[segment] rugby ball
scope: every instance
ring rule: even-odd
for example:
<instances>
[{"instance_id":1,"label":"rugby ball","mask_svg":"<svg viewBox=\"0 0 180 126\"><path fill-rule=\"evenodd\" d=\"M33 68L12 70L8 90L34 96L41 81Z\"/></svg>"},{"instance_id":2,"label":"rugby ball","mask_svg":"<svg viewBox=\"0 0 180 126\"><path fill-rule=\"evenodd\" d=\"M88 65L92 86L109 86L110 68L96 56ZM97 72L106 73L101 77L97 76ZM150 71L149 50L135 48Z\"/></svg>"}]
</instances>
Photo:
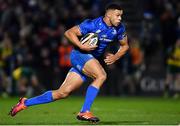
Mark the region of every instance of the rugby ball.
<instances>
[{"instance_id":1,"label":"rugby ball","mask_svg":"<svg viewBox=\"0 0 180 126\"><path fill-rule=\"evenodd\" d=\"M98 39L98 35L95 33L89 33L87 34L80 39L81 44L83 44L87 42L88 42L90 46L92 46L97 45Z\"/></svg>"}]
</instances>

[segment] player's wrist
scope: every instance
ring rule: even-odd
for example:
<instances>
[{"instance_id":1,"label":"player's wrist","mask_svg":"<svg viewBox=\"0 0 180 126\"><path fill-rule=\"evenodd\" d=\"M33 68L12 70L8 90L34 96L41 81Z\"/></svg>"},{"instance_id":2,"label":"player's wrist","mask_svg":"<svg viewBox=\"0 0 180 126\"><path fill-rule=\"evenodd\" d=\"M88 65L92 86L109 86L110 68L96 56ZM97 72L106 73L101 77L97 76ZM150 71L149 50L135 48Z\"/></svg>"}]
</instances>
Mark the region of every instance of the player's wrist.
<instances>
[{"instance_id":1,"label":"player's wrist","mask_svg":"<svg viewBox=\"0 0 180 126\"><path fill-rule=\"evenodd\" d=\"M83 45L80 43L76 46L80 49L83 49Z\"/></svg>"},{"instance_id":2,"label":"player's wrist","mask_svg":"<svg viewBox=\"0 0 180 126\"><path fill-rule=\"evenodd\" d=\"M88 51L85 47L85 46L81 44L81 45L78 46L80 50L84 51Z\"/></svg>"},{"instance_id":3,"label":"player's wrist","mask_svg":"<svg viewBox=\"0 0 180 126\"><path fill-rule=\"evenodd\" d=\"M114 57L115 57L115 61L117 61L119 59L121 58L119 57L122 57L117 54L115 54Z\"/></svg>"}]
</instances>

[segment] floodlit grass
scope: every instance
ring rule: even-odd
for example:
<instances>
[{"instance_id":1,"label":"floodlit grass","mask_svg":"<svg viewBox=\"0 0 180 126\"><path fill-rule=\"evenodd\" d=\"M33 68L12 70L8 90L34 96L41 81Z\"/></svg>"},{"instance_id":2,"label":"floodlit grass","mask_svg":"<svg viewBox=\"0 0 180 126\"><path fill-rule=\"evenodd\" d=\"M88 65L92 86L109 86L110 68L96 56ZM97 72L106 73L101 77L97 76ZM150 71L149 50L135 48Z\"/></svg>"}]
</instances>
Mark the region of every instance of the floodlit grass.
<instances>
[{"instance_id":1,"label":"floodlit grass","mask_svg":"<svg viewBox=\"0 0 180 126\"><path fill-rule=\"evenodd\" d=\"M163 125L168 124L173 124L175 125L180 124L180 99L175 100L173 99L156 98L134 97L98 97L93 105L92 109L93 113L99 117L101 121L97 125L129 125L133 124L138 125L144 125L159 124ZM14 117L8 116L8 112L13 105L17 103L18 98L5 98L7 99L0 98L0 124L10 124L8 125L14 124L18 125L35 124L40 124L44 125L48 124L67 125L87 125L91 123L85 122L81 122L76 119L76 115L80 110L84 100L84 98L80 97L70 97L67 99L58 101L48 104L39 105L31 107L26 110L19 113Z\"/></svg>"}]
</instances>

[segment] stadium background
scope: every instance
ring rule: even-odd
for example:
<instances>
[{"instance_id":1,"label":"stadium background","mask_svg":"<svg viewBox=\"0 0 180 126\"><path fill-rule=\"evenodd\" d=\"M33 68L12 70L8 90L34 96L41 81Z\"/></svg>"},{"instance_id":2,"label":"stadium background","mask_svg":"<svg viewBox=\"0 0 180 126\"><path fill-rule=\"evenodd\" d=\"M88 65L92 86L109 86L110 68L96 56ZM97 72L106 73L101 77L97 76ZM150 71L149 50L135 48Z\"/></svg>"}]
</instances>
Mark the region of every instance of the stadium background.
<instances>
[{"instance_id":1,"label":"stadium background","mask_svg":"<svg viewBox=\"0 0 180 126\"><path fill-rule=\"evenodd\" d=\"M21 95L31 96L39 94L47 90L58 88L62 82L70 66L69 58L68 55L72 47L64 37L63 35L64 31L87 18L94 18L104 14L103 10L106 4L113 1L106 0L37 0L0 0L0 93L3 97L12 96L23 96ZM129 38L130 50L124 57L115 64L105 68L108 74L108 79L102 89L100 95L113 95L117 96L132 95L164 95L167 70L167 60L168 60L171 48L178 46L180 34L180 20L179 16L180 12L180 3L176 0L122 0L120 1L114 1L120 3L124 11L123 22L126 26L127 32ZM178 77L175 77L172 82L176 82L171 84L172 91L180 89ZM75 94L78 95L84 93L88 84L84 84ZM117 44L113 44L108 50L110 51L117 50L118 48Z\"/></svg>"}]
</instances>

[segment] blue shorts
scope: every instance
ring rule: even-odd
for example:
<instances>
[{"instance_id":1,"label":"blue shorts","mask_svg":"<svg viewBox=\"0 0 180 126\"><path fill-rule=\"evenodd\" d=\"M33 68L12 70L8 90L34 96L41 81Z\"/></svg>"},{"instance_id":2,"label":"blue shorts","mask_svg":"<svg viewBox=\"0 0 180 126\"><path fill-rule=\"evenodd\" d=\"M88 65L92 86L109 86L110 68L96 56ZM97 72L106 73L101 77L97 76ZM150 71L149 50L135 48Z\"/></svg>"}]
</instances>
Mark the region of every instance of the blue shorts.
<instances>
[{"instance_id":1,"label":"blue shorts","mask_svg":"<svg viewBox=\"0 0 180 126\"><path fill-rule=\"evenodd\" d=\"M69 72L73 72L71 71L75 72L80 75L84 82L86 80L87 76L84 74L83 74L82 70L86 62L89 61L89 60L94 58L93 55L89 54L83 53L77 50L72 50L71 55L70 53L70 58L72 66L72 67L69 71Z\"/></svg>"}]
</instances>

